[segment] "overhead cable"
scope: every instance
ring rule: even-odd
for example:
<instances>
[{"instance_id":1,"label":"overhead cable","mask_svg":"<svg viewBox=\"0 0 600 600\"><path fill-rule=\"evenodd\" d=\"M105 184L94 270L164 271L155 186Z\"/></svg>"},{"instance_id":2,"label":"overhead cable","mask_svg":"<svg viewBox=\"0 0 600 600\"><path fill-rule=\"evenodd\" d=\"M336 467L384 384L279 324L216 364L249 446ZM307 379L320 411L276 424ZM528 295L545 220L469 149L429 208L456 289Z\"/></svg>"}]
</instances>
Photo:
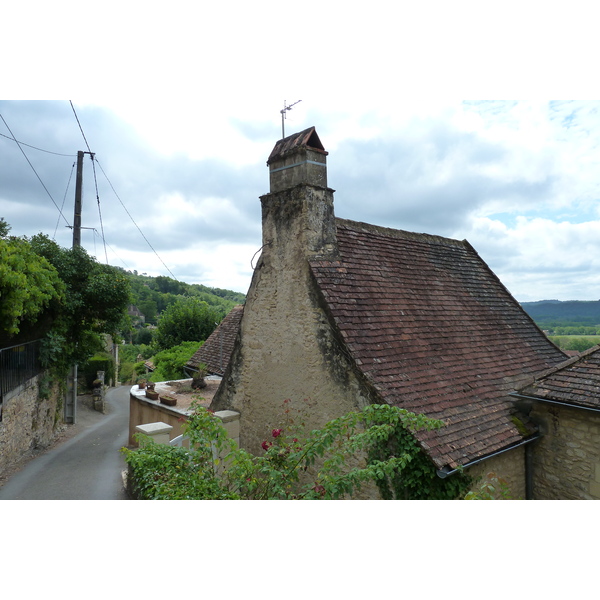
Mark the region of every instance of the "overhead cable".
<instances>
[{"instance_id":1,"label":"overhead cable","mask_svg":"<svg viewBox=\"0 0 600 600\"><path fill-rule=\"evenodd\" d=\"M37 172L33 166L31 162L25 153L20 143L16 138L2 115L0 113L0 117L4 123L11 134L13 139L18 146L27 161L38 179L48 195L59 212L60 216L62 216L65 222L69 227L69 224L67 220L64 216L61 210L58 206Z\"/></svg>"},{"instance_id":2,"label":"overhead cable","mask_svg":"<svg viewBox=\"0 0 600 600\"><path fill-rule=\"evenodd\" d=\"M105 253L105 260L108 265L108 259L106 247L106 242L104 232L101 209L100 204L96 174L94 162L94 153L92 152L76 112L74 107L72 101L69 101L80 130L88 150L92 162L97 201L100 223L102 235L101 236L103 241Z\"/></svg>"},{"instance_id":3,"label":"overhead cable","mask_svg":"<svg viewBox=\"0 0 600 600\"><path fill-rule=\"evenodd\" d=\"M129 212L121 199L117 193L114 187L108 178L97 158L93 158L99 167L119 201L130 218L133 223L140 233L148 245L160 261L171 275L173 279L178 280L175 276L164 262L150 243L139 226L137 224Z\"/></svg>"},{"instance_id":4,"label":"overhead cable","mask_svg":"<svg viewBox=\"0 0 600 600\"><path fill-rule=\"evenodd\" d=\"M14 140L14 138L9 137L4 134L0 133L0 136L4 137L11 140L16 141L22 146L26 146L33 149L47 153L59 156L69 157L73 157L77 155L70 154L66 154L49 151L23 142L21 141Z\"/></svg>"},{"instance_id":5,"label":"overhead cable","mask_svg":"<svg viewBox=\"0 0 600 600\"><path fill-rule=\"evenodd\" d=\"M72 101L69 101L74 114L85 142L89 152L92 154L91 150L84 133L81 125L74 107Z\"/></svg>"},{"instance_id":6,"label":"overhead cable","mask_svg":"<svg viewBox=\"0 0 600 600\"><path fill-rule=\"evenodd\" d=\"M64 207L64 206L72 177L73 172L76 164L76 162L73 162L69 178L63 199L63 201L61 207L61 212ZM53 240L55 239L58 227L60 220L60 216L58 217L57 222L53 236Z\"/></svg>"}]
</instances>

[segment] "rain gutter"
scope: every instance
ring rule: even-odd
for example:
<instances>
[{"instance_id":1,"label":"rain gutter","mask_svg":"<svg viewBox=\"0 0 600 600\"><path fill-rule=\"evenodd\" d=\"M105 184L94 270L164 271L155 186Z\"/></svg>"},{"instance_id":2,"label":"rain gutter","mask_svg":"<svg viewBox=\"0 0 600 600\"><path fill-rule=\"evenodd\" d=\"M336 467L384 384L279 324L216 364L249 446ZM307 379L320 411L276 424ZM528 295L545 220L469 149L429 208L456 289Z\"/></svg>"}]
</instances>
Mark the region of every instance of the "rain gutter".
<instances>
[{"instance_id":1,"label":"rain gutter","mask_svg":"<svg viewBox=\"0 0 600 600\"><path fill-rule=\"evenodd\" d=\"M447 467L437 470L436 473L441 479L443 479L465 469L509 451L536 441L542 436L538 434L521 441L513 445L465 464L458 468L451 470L446 470Z\"/></svg>"},{"instance_id":2,"label":"rain gutter","mask_svg":"<svg viewBox=\"0 0 600 600\"><path fill-rule=\"evenodd\" d=\"M583 410L600 413L600 408L589 407L585 406L577 405L559 401L533 396L524 395L517 392L513 392L508 395L516 398L524 400L544 402L545 403L552 404L568 408L580 409Z\"/></svg>"}]
</instances>

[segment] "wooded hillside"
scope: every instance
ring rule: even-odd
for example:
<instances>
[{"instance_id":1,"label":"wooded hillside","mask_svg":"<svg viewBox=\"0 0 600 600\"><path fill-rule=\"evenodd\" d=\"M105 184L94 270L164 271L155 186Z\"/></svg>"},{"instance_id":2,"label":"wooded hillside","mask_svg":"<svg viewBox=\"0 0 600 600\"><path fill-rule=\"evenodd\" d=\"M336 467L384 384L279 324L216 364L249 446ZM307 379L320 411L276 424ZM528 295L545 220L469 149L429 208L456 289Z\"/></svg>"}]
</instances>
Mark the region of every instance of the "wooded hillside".
<instances>
[{"instance_id":1,"label":"wooded hillside","mask_svg":"<svg viewBox=\"0 0 600 600\"><path fill-rule=\"evenodd\" d=\"M522 307L541 328L546 329L553 329L557 327L600 327L600 301L570 301L544 300L536 302L525 302L521 303Z\"/></svg>"},{"instance_id":2,"label":"wooded hillside","mask_svg":"<svg viewBox=\"0 0 600 600\"><path fill-rule=\"evenodd\" d=\"M169 305L174 304L179 296L186 296L195 297L205 302L210 306L215 308L223 318L235 305L245 303L245 294L218 288L212 288L199 284L190 284L177 281L168 277L161 276L153 277L144 274L140 275L135 271L124 271L130 281L132 293L132 304L138 308L145 316L145 323L156 324L158 315L164 311Z\"/></svg>"}]
</instances>

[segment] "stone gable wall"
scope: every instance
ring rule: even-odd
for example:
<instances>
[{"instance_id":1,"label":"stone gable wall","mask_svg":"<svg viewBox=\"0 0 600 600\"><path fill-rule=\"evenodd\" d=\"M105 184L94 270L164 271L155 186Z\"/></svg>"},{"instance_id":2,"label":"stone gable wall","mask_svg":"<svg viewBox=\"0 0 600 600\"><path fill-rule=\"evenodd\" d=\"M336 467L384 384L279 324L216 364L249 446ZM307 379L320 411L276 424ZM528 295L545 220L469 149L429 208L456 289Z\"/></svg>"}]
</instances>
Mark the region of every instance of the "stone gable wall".
<instances>
[{"instance_id":1,"label":"stone gable wall","mask_svg":"<svg viewBox=\"0 0 600 600\"><path fill-rule=\"evenodd\" d=\"M533 449L533 477L534 499L600 499L600 414L573 408L563 407L537 402L534 406L530 416L540 424L543 436Z\"/></svg>"}]
</instances>

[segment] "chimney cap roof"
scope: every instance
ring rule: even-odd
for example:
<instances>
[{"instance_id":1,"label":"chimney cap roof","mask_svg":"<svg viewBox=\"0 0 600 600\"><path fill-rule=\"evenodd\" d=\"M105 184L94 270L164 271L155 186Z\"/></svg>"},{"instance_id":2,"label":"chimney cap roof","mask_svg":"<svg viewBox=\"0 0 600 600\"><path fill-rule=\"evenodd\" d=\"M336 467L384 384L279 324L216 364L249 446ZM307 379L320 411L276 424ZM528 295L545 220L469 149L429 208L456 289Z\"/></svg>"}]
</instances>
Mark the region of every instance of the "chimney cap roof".
<instances>
[{"instance_id":1,"label":"chimney cap roof","mask_svg":"<svg viewBox=\"0 0 600 600\"><path fill-rule=\"evenodd\" d=\"M325 150L317 134L314 126L289 136L278 141L272 151L267 161L267 165L271 164L275 161L287 155L304 148L319 152L325 155L329 154Z\"/></svg>"}]
</instances>

